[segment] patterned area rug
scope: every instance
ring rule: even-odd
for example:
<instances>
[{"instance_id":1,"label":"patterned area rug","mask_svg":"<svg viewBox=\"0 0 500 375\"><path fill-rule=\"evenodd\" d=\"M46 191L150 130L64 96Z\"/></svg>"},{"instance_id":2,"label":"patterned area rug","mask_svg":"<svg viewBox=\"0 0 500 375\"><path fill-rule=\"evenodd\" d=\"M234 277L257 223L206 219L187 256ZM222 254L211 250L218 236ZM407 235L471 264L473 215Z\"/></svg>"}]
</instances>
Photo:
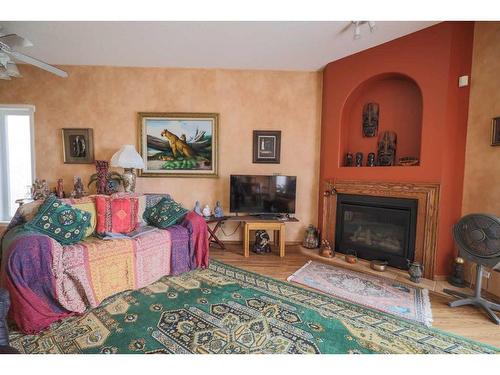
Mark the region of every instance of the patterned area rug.
<instances>
[{"instance_id":1,"label":"patterned area rug","mask_svg":"<svg viewBox=\"0 0 500 375\"><path fill-rule=\"evenodd\" d=\"M351 303L342 301L304 288L212 261L208 270L194 271L174 277L165 277L145 288L136 291L119 294L82 316L69 318L38 335L24 335L14 332L11 336L11 344L24 353L499 353L500 349L441 332Z\"/></svg>"},{"instance_id":2,"label":"patterned area rug","mask_svg":"<svg viewBox=\"0 0 500 375\"><path fill-rule=\"evenodd\" d=\"M432 313L428 290L407 285L388 279L316 262L310 261L288 278L288 281L292 281L352 302L358 303L371 308L430 326L432 321Z\"/></svg>"}]
</instances>

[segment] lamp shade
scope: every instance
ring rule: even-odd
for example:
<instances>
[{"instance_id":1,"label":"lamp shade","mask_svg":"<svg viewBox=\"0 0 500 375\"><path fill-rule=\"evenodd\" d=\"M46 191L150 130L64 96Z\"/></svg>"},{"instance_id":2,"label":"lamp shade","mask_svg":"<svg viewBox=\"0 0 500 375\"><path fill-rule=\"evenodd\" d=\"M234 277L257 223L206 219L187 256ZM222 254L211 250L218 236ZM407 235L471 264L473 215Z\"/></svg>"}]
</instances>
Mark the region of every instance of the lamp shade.
<instances>
[{"instance_id":1,"label":"lamp shade","mask_svg":"<svg viewBox=\"0 0 500 375\"><path fill-rule=\"evenodd\" d=\"M145 167L142 157L138 154L133 145L123 145L121 149L114 154L111 159L111 166L115 167L130 168L134 168L141 169Z\"/></svg>"}]
</instances>

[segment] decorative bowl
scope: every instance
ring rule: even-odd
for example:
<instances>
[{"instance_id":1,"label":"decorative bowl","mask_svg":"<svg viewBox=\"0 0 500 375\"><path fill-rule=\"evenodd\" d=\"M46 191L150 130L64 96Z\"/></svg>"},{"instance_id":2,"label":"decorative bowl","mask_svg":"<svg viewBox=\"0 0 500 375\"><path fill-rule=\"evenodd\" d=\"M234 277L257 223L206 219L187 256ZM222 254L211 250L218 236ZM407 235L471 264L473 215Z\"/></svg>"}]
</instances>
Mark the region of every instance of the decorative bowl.
<instances>
[{"instance_id":1,"label":"decorative bowl","mask_svg":"<svg viewBox=\"0 0 500 375\"><path fill-rule=\"evenodd\" d=\"M388 264L388 262L387 261L377 260L372 260L370 263L370 267L374 270L381 272L385 271Z\"/></svg>"}]
</instances>

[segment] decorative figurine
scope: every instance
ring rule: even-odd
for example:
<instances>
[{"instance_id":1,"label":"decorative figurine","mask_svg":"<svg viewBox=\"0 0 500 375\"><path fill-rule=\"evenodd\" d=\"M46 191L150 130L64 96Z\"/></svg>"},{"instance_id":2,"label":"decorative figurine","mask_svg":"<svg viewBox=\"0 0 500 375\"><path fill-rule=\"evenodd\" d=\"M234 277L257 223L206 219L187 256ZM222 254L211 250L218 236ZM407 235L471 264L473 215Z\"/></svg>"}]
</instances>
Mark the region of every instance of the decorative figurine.
<instances>
[{"instance_id":1,"label":"decorative figurine","mask_svg":"<svg viewBox=\"0 0 500 375\"><path fill-rule=\"evenodd\" d=\"M90 176L90 180L87 186L90 187L94 182L96 185L96 190L97 194L105 194L109 195L117 192L121 183L122 183L122 178L120 174L116 172L109 172L109 162L102 160L96 160L95 163L97 173Z\"/></svg>"},{"instance_id":2,"label":"decorative figurine","mask_svg":"<svg viewBox=\"0 0 500 375\"><path fill-rule=\"evenodd\" d=\"M59 178L57 182L57 186L55 189L55 193L58 198L61 199L65 197L65 195L63 187L63 179L61 178Z\"/></svg>"},{"instance_id":3,"label":"decorative figurine","mask_svg":"<svg viewBox=\"0 0 500 375\"><path fill-rule=\"evenodd\" d=\"M379 117L379 104L375 103L368 103L363 106L362 121L362 125L363 137L373 137L377 136L378 131Z\"/></svg>"},{"instance_id":4,"label":"decorative figurine","mask_svg":"<svg viewBox=\"0 0 500 375\"><path fill-rule=\"evenodd\" d=\"M304 240L303 242L303 246L310 249L317 248L319 245L319 232L317 228L315 228L311 223L306 230Z\"/></svg>"},{"instance_id":5,"label":"decorative figurine","mask_svg":"<svg viewBox=\"0 0 500 375\"><path fill-rule=\"evenodd\" d=\"M328 258L332 258L334 257L334 253L332 249L328 240L324 239L321 244L320 253L321 256Z\"/></svg>"},{"instance_id":6,"label":"decorative figurine","mask_svg":"<svg viewBox=\"0 0 500 375\"><path fill-rule=\"evenodd\" d=\"M77 176L74 176L74 189L71 194L71 197L76 198L82 198L85 194L83 183L81 177Z\"/></svg>"},{"instance_id":7,"label":"decorative figurine","mask_svg":"<svg viewBox=\"0 0 500 375\"><path fill-rule=\"evenodd\" d=\"M201 208L200 203L199 201L196 201L195 204L193 211L200 216L203 216Z\"/></svg>"},{"instance_id":8,"label":"decorative figurine","mask_svg":"<svg viewBox=\"0 0 500 375\"><path fill-rule=\"evenodd\" d=\"M357 152L355 155L355 166L357 167L361 167L362 165L363 157L363 153L361 152Z\"/></svg>"},{"instance_id":9,"label":"decorative figurine","mask_svg":"<svg viewBox=\"0 0 500 375\"><path fill-rule=\"evenodd\" d=\"M366 165L369 167L371 167L375 166L375 153L371 152L372 153L369 153L367 157L367 161Z\"/></svg>"},{"instance_id":10,"label":"decorative figurine","mask_svg":"<svg viewBox=\"0 0 500 375\"><path fill-rule=\"evenodd\" d=\"M395 165L396 160L396 156L397 136L395 132L389 131L384 131L379 138L378 145L377 155L378 161L378 166L391 166Z\"/></svg>"},{"instance_id":11,"label":"decorative figurine","mask_svg":"<svg viewBox=\"0 0 500 375\"><path fill-rule=\"evenodd\" d=\"M465 287L464 272L464 259L460 257L456 257L454 260L453 268L453 272L452 276L449 277L448 282L452 285L461 288Z\"/></svg>"},{"instance_id":12,"label":"decorative figurine","mask_svg":"<svg viewBox=\"0 0 500 375\"><path fill-rule=\"evenodd\" d=\"M415 283L419 283L420 282L423 275L424 267L420 262L416 261L412 262L408 261L409 267L409 268L408 272L410 276L410 280Z\"/></svg>"},{"instance_id":13,"label":"decorative figurine","mask_svg":"<svg viewBox=\"0 0 500 375\"><path fill-rule=\"evenodd\" d=\"M211 210L208 204L206 205L205 206L202 211L203 216L208 217L210 217L212 214Z\"/></svg>"},{"instance_id":14,"label":"decorative figurine","mask_svg":"<svg viewBox=\"0 0 500 375\"><path fill-rule=\"evenodd\" d=\"M223 210L220 204L220 201L217 201L214 210L214 216L217 218L225 217L224 216Z\"/></svg>"},{"instance_id":15,"label":"decorative figurine","mask_svg":"<svg viewBox=\"0 0 500 375\"><path fill-rule=\"evenodd\" d=\"M33 200L45 199L46 198L50 195L50 191L46 179L40 180L37 178L32 185L31 191L31 195Z\"/></svg>"},{"instance_id":16,"label":"decorative figurine","mask_svg":"<svg viewBox=\"0 0 500 375\"><path fill-rule=\"evenodd\" d=\"M269 253L271 252L271 248L269 242L270 242L270 238L268 233L264 230L257 230L255 234L255 240L252 251L259 254L264 253Z\"/></svg>"},{"instance_id":17,"label":"decorative figurine","mask_svg":"<svg viewBox=\"0 0 500 375\"><path fill-rule=\"evenodd\" d=\"M345 157L345 166L348 167L352 167L353 165L353 154L351 153L347 153Z\"/></svg>"}]
</instances>

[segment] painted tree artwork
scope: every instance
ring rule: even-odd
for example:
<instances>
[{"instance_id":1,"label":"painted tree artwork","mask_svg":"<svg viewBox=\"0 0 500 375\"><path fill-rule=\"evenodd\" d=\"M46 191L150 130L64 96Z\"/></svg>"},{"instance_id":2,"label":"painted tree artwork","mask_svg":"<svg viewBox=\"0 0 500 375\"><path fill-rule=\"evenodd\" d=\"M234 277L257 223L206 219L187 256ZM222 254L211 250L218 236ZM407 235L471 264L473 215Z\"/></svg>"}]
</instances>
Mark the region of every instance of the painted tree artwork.
<instances>
[{"instance_id":1,"label":"painted tree artwork","mask_svg":"<svg viewBox=\"0 0 500 375\"><path fill-rule=\"evenodd\" d=\"M213 177L217 176L217 138L218 114L210 113L139 113L139 122L141 137L141 144L140 151L145 163L146 168L140 171L140 176L145 177L149 176L156 177L162 176Z\"/></svg>"}]
</instances>

